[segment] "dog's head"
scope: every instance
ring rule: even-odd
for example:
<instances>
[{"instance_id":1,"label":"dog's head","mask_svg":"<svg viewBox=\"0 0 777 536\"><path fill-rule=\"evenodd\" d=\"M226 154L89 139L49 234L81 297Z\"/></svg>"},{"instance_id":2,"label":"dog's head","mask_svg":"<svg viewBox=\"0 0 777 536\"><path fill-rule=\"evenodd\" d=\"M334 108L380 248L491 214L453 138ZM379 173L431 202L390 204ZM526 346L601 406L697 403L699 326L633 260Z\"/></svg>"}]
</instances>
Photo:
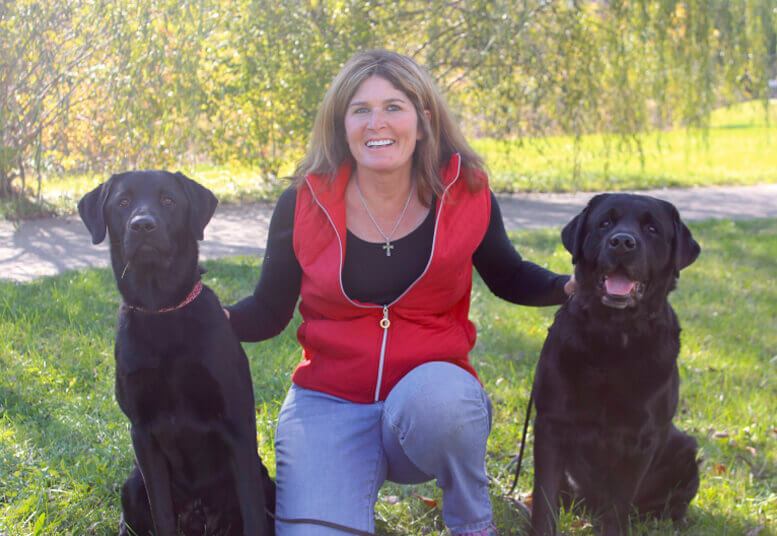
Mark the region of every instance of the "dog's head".
<instances>
[{"instance_id":1,"label":"dog's head","mask_svg":"<svg viewBox=\"0 0 777 536\"><path fill-rule=\"evenodd\" d=\"M134 171L115 175L83 197L78 204L79 213L91 235L93 244L103 242L107 232L110 238L112 263L118 279L128 271L136 275L151 276L180 269L182 264L189 268L197 263L197 241L203 238L204 229L215 211L217 201L212 192L182 174L163 171Z\"/></svg>"},{"instance_id":2,"label":"dog's head","mask_svg":"<svg viewBox=\"0 0 777 536\"><path fill-rule=\"evenodd\" d=\"M685 224L681 221L678 211L671 203L647 196L627 194L600 194L591 199L586 208L564 227L561 237L565 247L572 253L579 293L598 298L603 305L617 309L636 308L645 300L663 300L673 288L680 271L695 261L700 252L700 247Z\"/></svg>"}]
</instances>

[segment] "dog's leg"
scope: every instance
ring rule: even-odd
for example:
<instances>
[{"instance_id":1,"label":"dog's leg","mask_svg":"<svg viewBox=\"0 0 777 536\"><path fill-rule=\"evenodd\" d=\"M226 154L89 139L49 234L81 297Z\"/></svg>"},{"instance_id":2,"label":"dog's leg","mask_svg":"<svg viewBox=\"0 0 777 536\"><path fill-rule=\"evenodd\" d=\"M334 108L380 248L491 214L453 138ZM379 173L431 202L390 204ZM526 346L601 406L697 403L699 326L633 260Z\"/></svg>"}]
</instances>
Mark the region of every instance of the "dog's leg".
<instances>
[{"instance_id":1,"label":"dog's leg","mask_svg":"<svg viewBox=\"0 0 777 536\"><path fill-rule=\"evenodd\" d=\"M244 536L264 536L270 534L266 517L263 508L265 501L264 493L259 476L260 461L256 449L257 448L255 438L235 436L230 436L232 439L231 443L232 457L230 461L230 465L235 485L242 519Z\"/></svg>"},{"instance_id":2,"label":"dog's leg","mask_svg":"<svg viewBox=\"0 0 777 536\"><path fill-rule=\"evenodd\" d=\"M695 496L699 486L699 476L697 460L698 445L694 438L680 431L673 426L666 443L661 454L651 465L635 500L635 504L641 517L668 517L677 522L683 518L690 502Z\"/></svg>"},{"instance_id":3,"label":"dog's leg","mask_svg":"<svg viewBox=\"0 0 777 536\"><path fill-rule=\"evenodd\" d=\"M648 455L640 458L631 458L621 463L617 464L611 468L611 477L605 485L612 503L606 506L606 509L600 512L601 516L597 523L598 533L604 536L619 536L629 533L629 519L637 492L645 476L652 457Z\"/></svg>"},{"instance_id":4,"label":"dog's leg","mask_svg":"<svg viewBox=\"0 0 777 536\"><path fill-rule=\"evenodd\" d=\"M150 508L155 528L155 536L176 536L176 520L173 505L171 491L169 469L164 458L159 451L150 433L140 430L133 425L131 434L138 465L142 475L149 501Z\"/></svg>"},{"instance_id":5,"label":"dog's leg","mask_svg":"<svg viewBox=\"0 0 777 536\"><path fill-rule=\"evenodd\" d=\"M149 503L142 476L136 464L130 475L125 482L122 488L121 498L122 508L122 517L120 523L119 536L151 536L153 532L153 523L149 507Z\"/></svg>"},{"instance_id":6,"label":"dog's leg","mask_svg":"<svg viewBox=\"0 0 777 536\"><path fill-rule=\"evenodd\" d=\"M552 536L556 534L556 528L559 515L559 497L562 479L564 478L564 470L563 459L560 446L555 438L551 425L537 417L535 424L534 459L534 479L531 536Z\"/></svg>"}]
</instances>

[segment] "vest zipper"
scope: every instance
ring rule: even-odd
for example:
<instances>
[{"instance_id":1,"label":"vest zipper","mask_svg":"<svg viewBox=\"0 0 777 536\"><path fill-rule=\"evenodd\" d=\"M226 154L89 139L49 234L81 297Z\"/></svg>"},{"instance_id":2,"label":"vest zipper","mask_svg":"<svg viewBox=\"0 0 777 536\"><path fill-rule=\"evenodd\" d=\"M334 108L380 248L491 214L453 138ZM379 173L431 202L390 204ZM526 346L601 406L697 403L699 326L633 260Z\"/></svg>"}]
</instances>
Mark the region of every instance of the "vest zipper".
<instances>
[{"instance_id":1,"label":"vest zipper","mask_svg":"<svg viewBox=\"0 0 777 536\"><path fill-rule=\"evenodd\" d=\"M379 324L383 331L380 355L377 381L374 398L375 403L379 401L380 389L381 389L383 373L386 349L387 344L388 332L391 323L389 317L389 309L388 305L383 305L383 316L379 323Z\"/></svg>"}]
</instances>

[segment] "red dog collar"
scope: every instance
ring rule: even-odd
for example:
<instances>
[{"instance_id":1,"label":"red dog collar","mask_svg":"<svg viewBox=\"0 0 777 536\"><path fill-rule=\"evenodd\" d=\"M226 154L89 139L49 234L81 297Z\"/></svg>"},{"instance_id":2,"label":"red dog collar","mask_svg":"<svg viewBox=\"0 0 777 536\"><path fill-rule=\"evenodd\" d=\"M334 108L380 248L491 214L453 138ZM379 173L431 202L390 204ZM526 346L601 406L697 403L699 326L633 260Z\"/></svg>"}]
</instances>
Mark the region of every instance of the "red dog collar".
<instances>
[{"instance_id":1,"label":"red dog collar","mask_svg":"<svg viewBox=\"0 0 777 536\"><path fill-rule=\"evenodd\" d=\"M191 291L183 301L177 305L172 307L169 307L154 311L148 310L141 307L124 304L128 309L144 313L149 313L151 314L171 312L182 308L194 301L200 294L203 288L202 280L198 280Z\"/></svg>"}]
</instances>

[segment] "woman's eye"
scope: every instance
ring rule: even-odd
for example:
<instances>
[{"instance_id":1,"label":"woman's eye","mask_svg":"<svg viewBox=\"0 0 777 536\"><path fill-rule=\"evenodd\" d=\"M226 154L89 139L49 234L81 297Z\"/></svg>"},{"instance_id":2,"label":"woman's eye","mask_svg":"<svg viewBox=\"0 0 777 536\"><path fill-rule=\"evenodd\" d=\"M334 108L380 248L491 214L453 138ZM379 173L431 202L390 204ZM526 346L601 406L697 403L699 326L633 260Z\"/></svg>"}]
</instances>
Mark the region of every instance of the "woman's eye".
<instances>
[{"instance_id":1,"label":"woman's eye","mask_svg":"<svg viewBox=\"0 0 777 536\"><path fill-rule=\"evenodd\" d=\"M400 106L399 106L395 104L392 104L386 107L387 111L399 111L401 110Z\"/></svg>"},{"instance_id":2,"label":"woman's eye","mask_svg":"<svg viewBox=\"0 0 777 536\"><path fill-rule=\"evenodd\" d=\"M353 113L357 114L366 113L370 110L364 107L355 108Z\"/></svg>"}]
</instances>

